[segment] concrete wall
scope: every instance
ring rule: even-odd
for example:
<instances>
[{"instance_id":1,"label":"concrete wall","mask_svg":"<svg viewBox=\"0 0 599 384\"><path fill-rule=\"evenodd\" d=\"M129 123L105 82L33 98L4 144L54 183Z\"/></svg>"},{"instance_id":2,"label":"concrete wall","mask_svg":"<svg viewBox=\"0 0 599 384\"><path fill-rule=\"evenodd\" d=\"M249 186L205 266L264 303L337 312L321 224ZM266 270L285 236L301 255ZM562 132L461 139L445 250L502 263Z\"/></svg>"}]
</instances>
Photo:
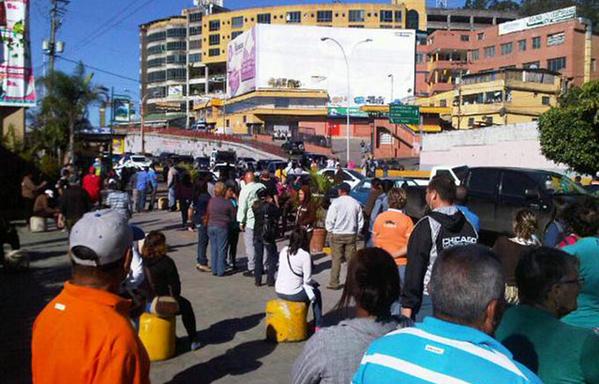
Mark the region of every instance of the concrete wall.
<instances>
[{"instance_id":1,"label":"concrete wall","mask_svg":"<svg viewBox=\"0 0 599 384\"><path fill-rule=\"evenodd\" d=\"M202 156L209 156L213 149L220 150L228 150L235 151L238 157L251 157L257 160L264 159L283 159L276 155L261 151L246 145L221 141L212 141L204 139L182 137L170 136L162 136L149 133L145 135L145 152L158 155L162 152L169 152L184 155L191 155L195 157ZM141 142L139 133L129 133L125 140L125 151L136 153L141 151Z\"/></svg>"},{"instance_id":2,"label":"concrete wall","mask_svg":"<svg viewBox=\"0 0 599 384\"><path fill-rule=\"evenodd\" d=\"M566 166L557 164L545 158L541 152L537 123L531 123L502 126L497 126L466 131L455 131L436 134L425 135L423 141L423 149L420 156L420 169L429 169L436 165L500 166L536 168L562 171L566 170Z\"/></svg>"}]
</instances>

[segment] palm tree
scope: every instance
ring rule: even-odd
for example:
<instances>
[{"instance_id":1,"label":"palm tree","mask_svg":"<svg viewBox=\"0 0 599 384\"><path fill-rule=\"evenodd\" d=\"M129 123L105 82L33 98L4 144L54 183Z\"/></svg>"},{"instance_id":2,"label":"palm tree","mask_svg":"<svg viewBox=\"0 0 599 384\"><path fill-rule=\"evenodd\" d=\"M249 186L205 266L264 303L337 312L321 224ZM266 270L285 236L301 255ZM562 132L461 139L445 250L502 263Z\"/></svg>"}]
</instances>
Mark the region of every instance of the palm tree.
<instances>
[{"instance_id":1,"label":"palm tree","mask_svg":"<svg viewBox=\"0 0 599 384\"><path fill-rule=\"evenodd\" d=\"M87 120L89 107L101 100L101 95L105 92L105 88L92 83L93 73L86 74L83 63L79 63L70 75L60 71L54 71L39 80L47 91L46 96L42 99L40 107L34 118L33 128L36 128L33 137L33 145L36 149L54 152L60 161L62 153L67 149L70 161L75 163L75 131L78 125Z\"/></svg>"}]
</instances>

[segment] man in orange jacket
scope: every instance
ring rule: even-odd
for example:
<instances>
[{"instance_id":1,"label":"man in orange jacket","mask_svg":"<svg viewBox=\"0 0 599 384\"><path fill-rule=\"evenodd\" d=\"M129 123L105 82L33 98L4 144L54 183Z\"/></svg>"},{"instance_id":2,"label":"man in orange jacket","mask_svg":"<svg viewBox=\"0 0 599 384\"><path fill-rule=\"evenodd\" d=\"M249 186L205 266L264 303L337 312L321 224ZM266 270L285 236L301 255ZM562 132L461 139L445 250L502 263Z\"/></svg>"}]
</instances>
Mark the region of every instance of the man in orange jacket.
<instances>
[{"instance_id":1,"label":"man in orange jacket","mask_svg":"<svg viewBox=\"0 0 599 384\"><path fill-rule=\"evenodd\" d=\"M34 384L53 383L103 383L118 384L123 383L142 384L149 383L149 359L144 347L132 327L128 317L130 302L116 295L119 285L126 275L131 259L132 232L124 216L112 209L86 213L71 229L69 246L73 269L72 279L65 283L63 291L46 306L37 318L33 326L32 349L32 378Z\"/></svg>"}]
</instances>

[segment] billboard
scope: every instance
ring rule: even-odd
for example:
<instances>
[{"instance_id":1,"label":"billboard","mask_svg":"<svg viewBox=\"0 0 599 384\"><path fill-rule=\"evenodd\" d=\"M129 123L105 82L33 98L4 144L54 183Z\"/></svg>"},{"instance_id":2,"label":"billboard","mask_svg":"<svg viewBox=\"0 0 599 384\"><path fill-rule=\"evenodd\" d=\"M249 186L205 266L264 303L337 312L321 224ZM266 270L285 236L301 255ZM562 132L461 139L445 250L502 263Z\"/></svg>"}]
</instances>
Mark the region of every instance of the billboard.
<instances>
[{"instance_id":1,"label":"billboard","mask_svg":"<svg viewBox=\"0 0 599 384\"><path fill-rule=\"evenodd\" d=\"M27 0L7 0L0 2L0 32L1 40L0 47L2 51L0 55L0 106L24 107L34 106L36 99L34 79L31 61L29 34L28 6L31 2Z\"/></svg>"},{"instance_id":2,"label":"billboard","mask_svg":"<svg viewBox=\"0 0 599 384\"><path fill-rule=\"evenodd\" d=\"M539 27L557 23L576 18L576 6L571 6L573 7L564 8L553 11L524 18L504 23L498 25L498 34L501 35Z\"/></svg>"},{"instance_id":3,"label":"billboard","mask_svg":"<svg viewBox=\"0 0 599 384\"><path fill-rule=\"evenodd\" d=\"M119 122L129 122L131 113L131 100L127 98L115 98L113 101L113 115L114 121Z\"/></svg>"},{"instance_id":4,"label":"billboard","mask_svg":"<svg viewBox=\"0 0 599 384\"><path fill-rule=\"evenodd\" d=\"M258 89L302 89L325 90L329 93L329 107L336 111L347 107L347 75L345 61L342 51L332 40L322 41L326 37L338 41L348 55L350 66L351 97L350 104L352 108L368 104L387 104L394 100L413 96L415 80L415 30L339 28L259 24L230 42L228 47L227 84L227 97L234 97Z\"/></svg>"}]
</instances>

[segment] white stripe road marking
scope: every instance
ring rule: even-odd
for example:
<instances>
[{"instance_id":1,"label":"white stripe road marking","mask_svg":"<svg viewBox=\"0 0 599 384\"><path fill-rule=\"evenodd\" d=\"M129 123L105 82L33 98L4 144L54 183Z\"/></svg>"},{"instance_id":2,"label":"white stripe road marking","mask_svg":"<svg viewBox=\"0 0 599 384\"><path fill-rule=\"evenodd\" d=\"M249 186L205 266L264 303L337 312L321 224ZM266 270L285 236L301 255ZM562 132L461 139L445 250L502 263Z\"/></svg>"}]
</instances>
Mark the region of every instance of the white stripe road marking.
<instances>
[{"instance_id":1,"label":"white stripe road marking","mask_svg":"<svg viewBox=\"0 0 599 384\"><path fill-rule=\"evenodd\" d=\"M362 361L362 364L370 363L386 367L418 378L432 383L445 384L468 384L468 382L440 373L428 369L398 358L381 354L365 355Z\"/></svg>"},{"instance_id":2,"label":"white stripe road marking","mask_svg":"<svg viewBox=\"0 0 599 384\"><path fill-rule=\"evenodd\" d=\"M453 347L482 358L502 367L523 378L527 381L529 380L508 357L496 351L491 351L477 346L471 343L462 341L454 340L434 335L417 328L406 328L393 332L387 335L402 334L408 334L433 341Z\"/></svg>"}]
</instances>

